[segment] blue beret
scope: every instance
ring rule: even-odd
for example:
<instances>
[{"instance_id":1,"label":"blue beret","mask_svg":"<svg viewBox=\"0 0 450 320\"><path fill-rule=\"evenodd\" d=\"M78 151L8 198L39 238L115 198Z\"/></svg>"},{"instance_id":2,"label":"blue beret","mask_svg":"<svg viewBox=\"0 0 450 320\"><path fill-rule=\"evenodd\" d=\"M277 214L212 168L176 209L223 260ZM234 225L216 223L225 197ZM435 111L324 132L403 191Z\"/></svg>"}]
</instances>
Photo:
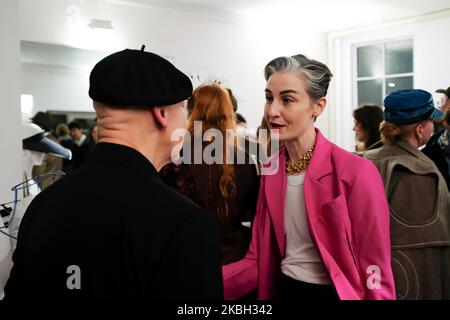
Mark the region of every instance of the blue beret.
<instances>
[{"instance_id":1,"label":"blue beret","mask_svg":"<svg viewBox=\"0 0 450 320\"><path fill-rule=\"evenodd\" d=\"M432 95L428 91L417 89L410 90L402 90L391 93L384 100L384 117L386 121L395 125L399 126L418 123L424 120L441 118L443 114L440 110L434 107L434 103Z\"/></svg>"},{"instance_id":2,"label":"blue beret","mask_svg":"<svg viewBox=\"0 0 450 320\"><path fill-rule=\"evenodd\" d=\"M167 60L153 53L137 50L126 49L122 51L114 53L106 57L96 64L90 74L90 81L89 96L95 101L112 105L125 106L149 107L171 105L183 101L191 96L193 88L190 79Z\"/></svg>"}]
</instances>

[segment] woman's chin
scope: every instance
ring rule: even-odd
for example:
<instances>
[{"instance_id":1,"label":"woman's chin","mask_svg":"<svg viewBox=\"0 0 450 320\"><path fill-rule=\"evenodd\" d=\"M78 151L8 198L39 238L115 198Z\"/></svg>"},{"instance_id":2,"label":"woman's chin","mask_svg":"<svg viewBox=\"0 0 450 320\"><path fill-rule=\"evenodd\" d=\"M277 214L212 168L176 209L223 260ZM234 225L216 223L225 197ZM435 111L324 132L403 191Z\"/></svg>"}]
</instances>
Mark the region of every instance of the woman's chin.
<instances>
[{"instance_id":1,"label":"woman's chin","mask_svg":"<svg viewBox=\"0 0 450 320\"><path fill-rule=\"evenodd\" d=\"M276 136L280 137L279 136L283 135L284 131L285 131L283 127L279 127L281 128L272 128L270 129L270 133L271 137Z\"/></svg>"},{"instance_id":2,"label":"woman's chin","mask_svg":"<svg viewBox=\"0 0 450 320\"><path fill-rule=\"evenodd\" d=\"M279 134L277 138L276 138L279 143L280 144L284 144L282 143L288 142L296 138L293 138L285 134ZM272 138L273 140L273 137Z\"/></svg>"}]
</instances>

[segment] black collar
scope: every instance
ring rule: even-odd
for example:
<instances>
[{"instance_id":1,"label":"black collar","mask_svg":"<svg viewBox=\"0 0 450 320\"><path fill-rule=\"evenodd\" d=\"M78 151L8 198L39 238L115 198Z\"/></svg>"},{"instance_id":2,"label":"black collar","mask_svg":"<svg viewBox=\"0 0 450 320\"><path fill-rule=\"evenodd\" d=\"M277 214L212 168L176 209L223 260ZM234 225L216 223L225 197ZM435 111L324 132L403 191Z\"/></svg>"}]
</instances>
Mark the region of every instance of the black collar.
<instances>
[{"instance_id":1,"label":"black collar","mask_svg":"<svg viewBox=\"0 0 450 320\"><path fill-rule=\"evenodd\" d=\"M97 144L91 157L89 161L96 162L111 163L144 173L149 175L153 178L161 179L157 171L150 161L142 154L138 151L130 147L123 145L118 144L101 142Z\"/></svg>"}]
</instances>

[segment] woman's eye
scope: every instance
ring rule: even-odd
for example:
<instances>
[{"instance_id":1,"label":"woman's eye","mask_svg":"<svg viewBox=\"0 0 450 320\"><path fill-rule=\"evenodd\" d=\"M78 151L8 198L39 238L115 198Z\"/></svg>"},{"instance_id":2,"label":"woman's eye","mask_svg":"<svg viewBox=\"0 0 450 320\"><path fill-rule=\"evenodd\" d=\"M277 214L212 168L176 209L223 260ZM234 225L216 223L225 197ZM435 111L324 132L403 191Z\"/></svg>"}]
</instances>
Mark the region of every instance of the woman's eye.
<instances>
[{"instance_id":1,"label":"woman's eye","mask_svg":"<svg viewBox=\"0 0 450 320\"><path fill-rule=\"evenodd\" d=\"M284 104L285 102L285 104L293 102L294 101L290 98L283 98L282 100Z\"/></svg>"},{"instance_id":2,"label":"woman's eye","mask_svg":"<svg viewBox=\"0 0 450 320\"><path fill-rule=\"evenodd\" d=\"M270 96L267 96L266 94L266 101L268 102L270 102L274 99Z\"/></svg>"}]
</instances>

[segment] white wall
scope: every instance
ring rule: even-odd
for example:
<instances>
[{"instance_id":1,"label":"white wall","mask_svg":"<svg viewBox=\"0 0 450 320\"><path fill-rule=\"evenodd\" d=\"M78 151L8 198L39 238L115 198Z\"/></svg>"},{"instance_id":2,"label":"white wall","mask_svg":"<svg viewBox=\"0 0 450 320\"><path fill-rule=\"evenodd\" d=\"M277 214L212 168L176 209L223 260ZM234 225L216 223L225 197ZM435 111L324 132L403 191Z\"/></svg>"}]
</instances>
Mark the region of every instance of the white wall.
<instances>
[{"instance_id":1,"label":"white wall","mask_svg":"<svg viewBox=\"0 0 450 320\"><path fill-rule=\"evenodd\" d=\"M29 64L21 64L21 86L22 94L29 94L33 96L34 100L34 106L32 115L39 111L94 111L91 101L87 93L89 86L89 72L82 70L53 66Z\"/></svg>"},{"instance_id":2,"label":"white wall","mask_svg":"<svg viewBox=\"0 0 450 320\"><path fill-rule=\"evenodd\" d=\"M262 71L266 63L277 56L305 53L312 57L326 62L326 35L290 25L280 17L278 22L274 20L261 22L256 21L246 22L202 16L191 12L182 12L148 6L140 7L109 3L100 11L92 5L96 1L85 1L86 6L82 7L78 19L80 23L74 22L73 15L69 20L67 12L74 12L73 1L67 0L20 0L21 40L58 44L88 49L106 51L120 50L126 47L139 49L142 44L146 44L146 49L168 57L173 57L173 63L187 74L210 73L233 89L238 99L240 112L246 117L251 127L258 127L263 114L264 93L264 82ZM85 75L79 75L77 81L73 74L65 76L64 81L56 82L55 76L62 71L52 70L50 75L46 76L39 75L38 69L25 67L23 83L25 88L30 87L30 82L37 78L43 81L36 90L37 94L35 104L38 109L42 106L56 106L61 110L92 111L88 101ZM114 29L111 35L96 35L83 26L83 19L92 18L111 19ZM81 91L68 93L72 88L76 88ZM47 84L51 89L44 89Z\"/></svg>"},{"instance_id":3,"label":"white wall","mask_svg":"<svg viewBox=\"0 0 450 320\"><path fill-rule=\"evenodd\" d=\"M450 36L450 12L449 17L432 21L428 21L424 23L420 23L417 27L415 34L415 61L414 65L415 71L415 86L433 93L436 99L440 95L435 93L435 89L446 88L450 86Z\"/></svg>"},{"instance_id":4,"label":"white wall","mask_svg":"<svg viewBox=\"0 0 450 320\"><path fill-rule=\"evenodd\" d=\"M331 106L332 112L330 119L330 134L337 144L349 150L353 150L355 138L352 131L353 123L352 111L357 107L354 103L353 69L353 45L389 40L394 40L411 37L414 41L414 87L426 90L434 94L436 101L440 95L435 93L435 89L450 87L450 62L449 58L450 46L447 33L450 28L450 10L430 20L430 16L415 19L370 31L349 33L344 35L330 35L329 42L332 47L330 53L331 66L336 76L332 90L333 101Z\"/></svg>"},{"instance_id":5,"label":"white wall","mask_svg":"<svg viewBox=\"0 0 450 320\"><path fill-rule=\"evenodd\" d=\"M22 146L20 133L21 129L20 102L20 85L19 40L18 9L17 0L2 0L0 3L0 203L12 201L12 196L11 187L21 182L22 155L21 150Z\"/></svg>"}]
</instances>

